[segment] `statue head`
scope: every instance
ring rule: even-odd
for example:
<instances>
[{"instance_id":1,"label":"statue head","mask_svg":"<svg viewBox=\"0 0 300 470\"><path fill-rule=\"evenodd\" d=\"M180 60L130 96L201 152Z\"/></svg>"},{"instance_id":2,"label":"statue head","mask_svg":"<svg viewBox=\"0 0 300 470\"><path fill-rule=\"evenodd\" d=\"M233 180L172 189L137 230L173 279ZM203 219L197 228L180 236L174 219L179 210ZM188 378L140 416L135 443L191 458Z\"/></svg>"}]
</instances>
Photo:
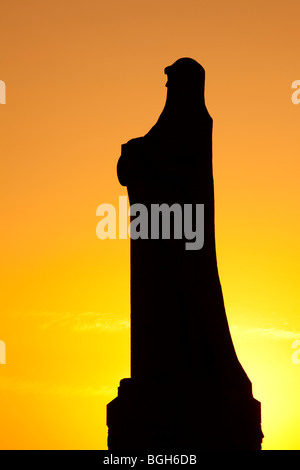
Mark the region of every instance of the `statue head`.
<instances>
[{"instance_id":1,"label":"statue head","mask_svg":"<svg viewBox=\"0 0 300 470\"><path fill-rule=\"evenodd\" d=\"M205 70L198 62L190 58L180 58L171 65L166 67L164 71L168 78L166 85L168 89L166 106L177 109L195 111L204 105Z\"/></svg>"},{"instance_id":2,"label":"statue head","mask_svg":"<svg viewBox=\"0 0 300 470\"><path fill-rule=\"evenodd\" d=\"M205 74L205 70L198 62L193 59L189 58L181 58L171 65L165 68L164 71L168 78L166 85L168 88L172 87L176 87L181 88L187 86L196 86L200 88L204 88Z\"/></svg>"}]
</instances>

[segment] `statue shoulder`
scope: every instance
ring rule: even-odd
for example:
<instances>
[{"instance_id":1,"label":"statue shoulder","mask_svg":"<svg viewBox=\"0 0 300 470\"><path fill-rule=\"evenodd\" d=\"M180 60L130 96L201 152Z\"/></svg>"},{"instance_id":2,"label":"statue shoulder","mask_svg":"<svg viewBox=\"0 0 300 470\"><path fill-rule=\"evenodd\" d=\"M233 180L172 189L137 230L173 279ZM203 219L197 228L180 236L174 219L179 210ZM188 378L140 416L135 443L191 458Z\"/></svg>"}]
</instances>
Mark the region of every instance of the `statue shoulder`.
<instances>
[{"instance_id":1,"label":"statue shoulder","mask_svg":"<svg viewBox=\"0 0 300 470\"><path fill-rule=\"evenodd\" d=\"M143 137L138 137L130 140L126 143L121 145L121 155L118 161L117 166L117 171L119 182L124 186L128 186L128 180L131 174L138 172L141 165L142 165L142 161L141 157L143 153L144 144Z\"/></svg>"},{"instance_id":2,"label":"statue shoulder","mask_svg":"<svg viewBox=\"0 0 300 470\"><path fill-rule=\"evenodd\" d=\"M121 145L121 154L123 154L131 152L140 151L143 145L143 137L137 137L139 138L134 138L130 140L126 143Z\"/></svg>"}]
</instances>

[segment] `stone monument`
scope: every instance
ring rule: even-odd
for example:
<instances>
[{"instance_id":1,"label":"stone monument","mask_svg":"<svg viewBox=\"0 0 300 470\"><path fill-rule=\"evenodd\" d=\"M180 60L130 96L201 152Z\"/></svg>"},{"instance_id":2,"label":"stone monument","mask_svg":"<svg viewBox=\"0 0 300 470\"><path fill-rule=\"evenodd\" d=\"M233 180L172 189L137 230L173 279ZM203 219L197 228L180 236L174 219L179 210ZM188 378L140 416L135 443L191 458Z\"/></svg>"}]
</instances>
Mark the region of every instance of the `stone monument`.
<instances>
[{"instance_id":1,"label":"stone monument","mask_svg":"<svg viewBox=\"0 0 300 470\"><path fill-rule=\"evenodd\" d=\"M198 204L204 204L204 245L198 249L187 249L184 228L181 240L174 236L174 219L170 210L171 231L169 239L160 237L131 239L131 377L121 380L117 397L107 405L108 450L171 451L222 449L260 450L262 440L260 403L252 396L252 385L237 357L230 334L217 267L214 221L214 189L212 165L212 119L206 108L204 96L205 71L199 63L189 58L182 58L164 70L167 76L167 96L165 106L157 122L145 136L133 139L123 145L117 168L119 182L127 188L131 207L136 202L148 208L150 233L153 222L150 217L152 204L169 206L191 204L194 210Z\"/></svg>"}]
</instances>

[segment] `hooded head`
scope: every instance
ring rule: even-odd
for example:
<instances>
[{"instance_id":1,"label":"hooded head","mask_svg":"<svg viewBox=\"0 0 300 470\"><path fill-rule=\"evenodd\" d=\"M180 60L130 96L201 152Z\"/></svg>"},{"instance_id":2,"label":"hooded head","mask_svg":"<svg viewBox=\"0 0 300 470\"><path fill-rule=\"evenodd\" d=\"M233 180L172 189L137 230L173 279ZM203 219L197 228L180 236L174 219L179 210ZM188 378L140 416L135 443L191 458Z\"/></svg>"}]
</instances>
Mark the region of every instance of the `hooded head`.
<instances>
[{"instance_id":1,"label":"hooded head","mask_svg":"<svg viewBox=\"0 0 300 470\"><path fill-rule=\"evenodd\" d=\"M191 145L193 141L199 139L199 128L205 133L207 128L207 135L211 132L212 124L212 120L205 105L204 91L205 85L205 70L198 62L190 58L180 58L171 65L166 67L164 71L168 78L166 85L167 89L167 95L165 105L160 115L158 120L148 133L147 136L152 136L156 135L158 139L165 138L166 135L172 136L171 140L178 146L178 141L183 141L185 146L188 138Z\"/></svg>"},{"instance_id":2,"label":"hooded head","mask_svg":"<svg viewBox=\"0 0 300 470\"><path fill-rule=\"evenodd\" d=\"M168 87L166 106L170 106L174 112L175 110L186 111L195 111L204 105L205 70L198 62L190 58L181 58L170 66L166 67L164 71L168 78L166 85L167 89Z\"/></svg>"}]
</instances>

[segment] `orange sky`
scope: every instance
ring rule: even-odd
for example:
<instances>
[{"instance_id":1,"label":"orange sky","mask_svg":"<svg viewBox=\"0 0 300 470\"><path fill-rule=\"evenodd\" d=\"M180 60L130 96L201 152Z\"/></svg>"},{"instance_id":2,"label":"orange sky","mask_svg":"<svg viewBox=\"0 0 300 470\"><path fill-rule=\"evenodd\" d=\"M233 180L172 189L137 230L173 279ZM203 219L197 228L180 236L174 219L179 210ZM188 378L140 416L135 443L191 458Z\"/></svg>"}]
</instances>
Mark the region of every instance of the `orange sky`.
<instances>
[{"instance_id":1,"label":"orange sky","mask_svg":"<svg viewBox=\"0 0 300 470\"><path fill-rule=\"evenodd\" d=\"M206 68L206 105L214 121L213 145L216 210L216 233L218 262L228 318L238 355L252 383L255 397L261 401L265 449L300 449L300 365L292 362L292 343L300 338L299 315L299 202L299 138L300 106L292 103L292 82L300 78L298 54L300 5L298 0L281 2L169 0L103 2L98 0L32 1L11 0L1 6L0 29L1 58L0 77L6 84L6 105L0 105L1 198L2 218L0 339L6 344L6 364L0 364L1 449L106 449L105 405L116 396L119 380L129 375L129 240L99 240L96 236L96 207L102 203L117 204L119 195L127 194L117 181L116 165L122 143L146 133L156 121L164 105L166 94L164 68L185 55L194 58Z\"/></svg>"}]
</instances>

